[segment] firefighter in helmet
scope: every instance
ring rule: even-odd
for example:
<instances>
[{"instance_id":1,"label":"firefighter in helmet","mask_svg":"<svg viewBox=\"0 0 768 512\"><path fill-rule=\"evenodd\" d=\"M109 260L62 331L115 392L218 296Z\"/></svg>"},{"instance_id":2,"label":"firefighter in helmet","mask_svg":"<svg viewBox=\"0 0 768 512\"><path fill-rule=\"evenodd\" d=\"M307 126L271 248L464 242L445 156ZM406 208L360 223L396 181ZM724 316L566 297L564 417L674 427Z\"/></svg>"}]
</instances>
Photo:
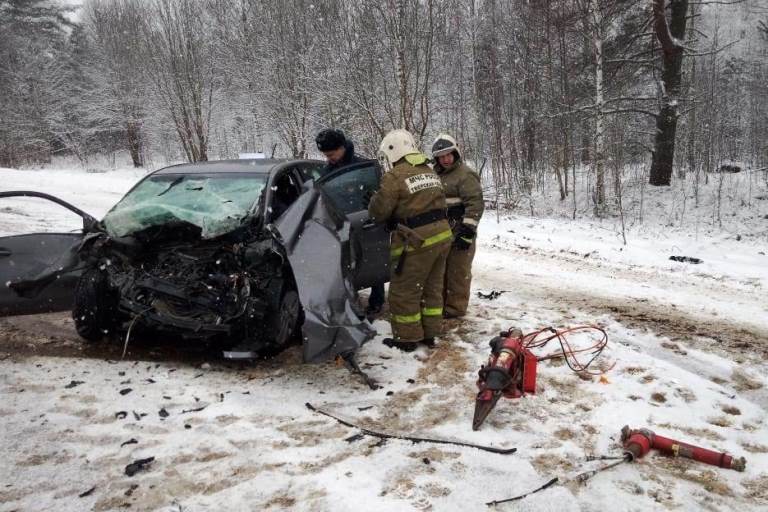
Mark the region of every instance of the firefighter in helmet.
<instances>
[{"instance_id":1,"label":"firefighter in helmet","mask_svg":"<svg viewBox=\"0 0 768 512\"><path fill-rule=\"evenodd\" d=\"M380 188L372 197L369 204L369 214L375 222L386 223L391 231L391 277L388 300L390 307L393 338L384 339L385 345L409 352L415 350L420 343L433 348L435 337L441 334L443 307L443 283L446 259L450 248L452 233L446 217L446 203L440 179L427 164L428 158L417 149L413 136L406 130L398 129L390 132L383 138L379 150L379 159L386 172L382 178Z\"/></svg>"},{"instance_id":2,"label":"firefighter in helmet","mask_svg":"<svg viewBox=\"0 0 768 512\"><path fill-rule=\"evenodd\" d=\"M471 281L471 269L476 247L475 239L478 225L484 210L483 194L479 175L464 163L461 154L454 138L447 134L439 134L432 147L432 156L435 162L434 169L441 179L446 197L448 212L448 219L454 236L446 266L444 293L444 316L449 319L466 315L468 306Z\"/></svg>"}]
</instances>

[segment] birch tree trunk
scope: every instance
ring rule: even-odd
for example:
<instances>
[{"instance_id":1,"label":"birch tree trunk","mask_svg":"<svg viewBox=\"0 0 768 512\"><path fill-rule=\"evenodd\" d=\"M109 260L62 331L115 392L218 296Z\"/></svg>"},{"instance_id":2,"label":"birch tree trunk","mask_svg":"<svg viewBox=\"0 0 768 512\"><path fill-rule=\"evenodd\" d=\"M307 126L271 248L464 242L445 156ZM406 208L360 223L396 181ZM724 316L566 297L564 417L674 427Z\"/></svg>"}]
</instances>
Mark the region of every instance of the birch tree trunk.
<instances>
[{"instance_id":1,"label":"birch tree trunk","mask_svg":"<svg viewBox=\"0 0 768 512\"><path fill-rule=\"evenodd\" d=\"M593 38L595 62L595 104L596 112L593 165L595 170L596 186L594 200L594 213L598 216L603 214L605 203L605 162L604 139L604 102L603 79L603 41L604 37L603 20L599 0L591 0L590 7L593 29Z\"/></svg>"}]
</instances>

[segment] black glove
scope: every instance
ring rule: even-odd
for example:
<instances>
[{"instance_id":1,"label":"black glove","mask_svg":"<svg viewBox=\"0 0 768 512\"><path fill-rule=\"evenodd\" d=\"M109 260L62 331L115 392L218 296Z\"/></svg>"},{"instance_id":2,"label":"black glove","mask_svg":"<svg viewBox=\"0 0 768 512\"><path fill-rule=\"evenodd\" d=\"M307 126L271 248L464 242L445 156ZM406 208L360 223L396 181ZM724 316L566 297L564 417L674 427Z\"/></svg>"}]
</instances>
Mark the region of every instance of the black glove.
<instances>
[{"instance_id":1,"label":"black glove","mask_svg":"<svg viewBox=\"0 0 768 512\"><path fill-rule=\"evenodd\" d=\"M476 235L476 229L466 224L461 224L457 231L456 236L453 243L453 247L459 250L468 250L471 246L473 242Z\"/></svg>"},{"instance_id":2,"label":"black glove","mask_svg":"<svg viewBox=\"0 0 768 512\"><path fill-rule=\"evenodd\" d=\"M385 229L389 232L395 231L396 230L399 223L396 217L391 217L385 221Z\"/></svg>"},{"instance_id":3,"label":"black glove","mask_svg":"<svg viewBox=\"0 0 768 512\"><path fill-rule=\"evenodd\" d=\"M369 189L364 192L364 193L362 197L362 203L363 207L367 209L374 194L375 194L375 190Z\"/></svg>"}]
</instances>

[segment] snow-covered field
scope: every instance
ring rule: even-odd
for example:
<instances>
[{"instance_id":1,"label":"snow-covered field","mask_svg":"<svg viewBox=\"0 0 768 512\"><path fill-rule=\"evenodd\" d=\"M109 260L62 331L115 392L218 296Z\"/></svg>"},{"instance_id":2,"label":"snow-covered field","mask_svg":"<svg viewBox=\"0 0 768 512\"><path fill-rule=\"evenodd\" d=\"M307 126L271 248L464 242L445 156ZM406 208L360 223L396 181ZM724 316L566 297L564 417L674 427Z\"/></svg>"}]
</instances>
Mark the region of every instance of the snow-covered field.
<instances>
[{"instance_id":1,"label":"snow-covered field","mask_svg":"<svg viewBox=\"0 0 768 512\"><path fill-rule=\"evenodd\" d=\"M3 320L0 328L0 450L0 510L331 510L485 510L485 502L522 494L557 476L568 478L602 463L584 461L588 455L619 455L618 433L624 424L748 458L745 473L654 455L594 476L586 486L558 485L514 503L496 506L500 510L765 510L768 506L768 242L767 226L768 200L755 200L753 207L729 218L728 230L697 225L670 228L652 218L630 229L624 246L613 221L545 219L487 214L481 224L473 291L503 291L494 301L473 295L470 315L461 322L452 321L437 350L403 354L379 343L390 331L385 320L374 323L381 335L361 349L360 363L383 387L373 392L336 364L302 365L294 348L267 362L240 366L212 360L155 357L120 361L99 356L78 341L64 315L44 318L33 328L29 318ZM502 400L478 433L472 431L476 371L488 356L488 340L502 329L516 325L526 332L547 326L560 327L599 323L610 336L601 364L613 367L601 377L583 378L554 362L540 364L537 393L518 400ZM143 173L131 170L99 174L54 170L23 171L0 170L0 189L36 189L55 194L100 217ZM358 432L305 408L308 401L370 428L518 448L514 455L497 455L469 448L352 437ZM52 220L49 206L26 207L21 200L0 202L0 234L16 233L28 228L77 229L78 219ZM148 456L156 459L147 469L129 478L123 471L128 463ZM41 356L47 344L66 347L66 357ZM701 265L669 261L671 255L701 257ZM30 346L19 355L5 350L11 342ZM670 191L652 191L660 202Z\"/></svg>"}]
</instances>

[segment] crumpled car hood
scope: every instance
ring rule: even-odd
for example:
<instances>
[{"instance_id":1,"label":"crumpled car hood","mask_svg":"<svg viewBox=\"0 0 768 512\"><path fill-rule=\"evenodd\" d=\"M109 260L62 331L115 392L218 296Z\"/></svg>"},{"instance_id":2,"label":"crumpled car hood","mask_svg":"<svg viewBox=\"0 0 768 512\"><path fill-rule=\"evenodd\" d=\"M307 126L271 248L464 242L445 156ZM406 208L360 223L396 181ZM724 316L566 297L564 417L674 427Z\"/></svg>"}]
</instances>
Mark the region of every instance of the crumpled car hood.
<instances>
[{"instance_id":1,"label":"crumpled car hood","mask_svg":"<svg viewBox=\"0 0 768 512\"><path fill-rule=\"evenodd\" d=\"M346 220L339 230L324 197L316 187L303 194L280 218L275 225L280 235L293 271L306 319L302 327L303 339L303 358L305 362L320 362L341 354L355 352L366 342L375 336L376 332L367 320L359 318L355 311L356 295L353 287L343 268L342 255L349 240L350 226Z\"/></svg>"}]
</instances>

